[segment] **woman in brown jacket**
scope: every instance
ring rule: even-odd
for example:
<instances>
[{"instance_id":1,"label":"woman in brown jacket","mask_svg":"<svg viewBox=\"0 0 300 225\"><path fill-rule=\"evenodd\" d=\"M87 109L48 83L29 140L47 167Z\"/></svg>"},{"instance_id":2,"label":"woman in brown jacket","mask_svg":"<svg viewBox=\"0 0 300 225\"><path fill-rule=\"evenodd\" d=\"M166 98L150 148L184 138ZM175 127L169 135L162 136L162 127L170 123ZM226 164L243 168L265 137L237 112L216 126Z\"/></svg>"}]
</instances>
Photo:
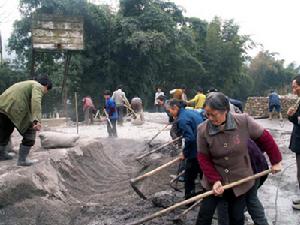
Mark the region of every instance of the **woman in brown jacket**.
<instances>
[{"instance_id":1,"label":"woman in brown jacket","mask_svg":"<svg viewBox=\"0 0 300 225\"><path fill-rule=\"evenodd\" d=\"M223 93L215 92L208 95L204 106L208 120L198 127L198 160L201 168L204 174L204 185L206 189L212 189L216 195L203 199L197 219L197 225L211 225L213 215L218 204L221 199L225 200L228 204L229 225L244 225L244 212L246 205L245 195L254 188L254 181L247 182L237 187L225 191L222 186L249 176L253 175L251 164L248 152L248 140L252 139L262 150L266 152L272 165L272 170L274 173L281 170L281 163L282 157L278 147L269 132L262 127L246 114L233 114L229 112L230 108L228 99Z\"/></svg>"}]
</instances>

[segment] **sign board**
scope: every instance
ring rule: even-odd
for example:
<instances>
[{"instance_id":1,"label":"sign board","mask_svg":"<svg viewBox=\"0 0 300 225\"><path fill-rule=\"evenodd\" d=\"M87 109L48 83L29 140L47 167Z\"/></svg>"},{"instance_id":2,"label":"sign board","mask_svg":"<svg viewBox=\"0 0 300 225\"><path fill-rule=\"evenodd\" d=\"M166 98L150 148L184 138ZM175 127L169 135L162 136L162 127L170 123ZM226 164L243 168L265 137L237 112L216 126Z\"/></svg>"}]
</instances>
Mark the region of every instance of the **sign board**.
<instances>
[{"instance_id":1,"label":"sign board","mask_svg":"<svg viewBox=\"0 0 300 225\"><path fill-rule=\"evenodd\" d=\"M83 29L83 19L80 17L73 17L58 15L42 14L38 14L33 17L32 24L32 41L33 49L40 51L49 50L61 51L74 50L84 50Z\"/></svg>"}]
</instances>

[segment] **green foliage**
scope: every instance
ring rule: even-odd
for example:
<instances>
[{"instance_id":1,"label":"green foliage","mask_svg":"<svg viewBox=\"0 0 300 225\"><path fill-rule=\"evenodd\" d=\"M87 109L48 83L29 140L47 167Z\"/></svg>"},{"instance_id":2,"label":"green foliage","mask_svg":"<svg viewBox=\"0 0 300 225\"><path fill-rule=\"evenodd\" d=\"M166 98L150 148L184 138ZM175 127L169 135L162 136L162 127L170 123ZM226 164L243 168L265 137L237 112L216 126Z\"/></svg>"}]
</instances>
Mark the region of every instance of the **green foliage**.
<instances>
[{"instance_id":1,"label":"green foliage","mask_svg":"<svg viewBox=\"0 0 300 225\"><path fill-rule=\"evenodd\" d=\"M6 63L5 63L1 65L0 66L0 94L6 90L7 88L8 87L17 82L24 80L25 76L25 75L23 72L19 71L17 71L12 68Z\"/></svg>"},{"instance_id":2,"label":"green foliage","mask_svg":"<svg viewBox=\"0 0 300 225\"><path fill-rule=\"evenodd\" d=\"M212 22L208 24L207 34L205 42L204 59L207 71L206 78L208 85L212 86L218 89L231 96L233 94L236 87L236 83L238 82L242 75L242 69L244 65L245 60L244 55L246 51L245 45L250 39L246 36L242 36L238 34L239 28L232 20L222 22L219 18L215 18Z\"/></svg>"},{"instance_id":3,"label":"green foliage","mask_svg":"<svg viewBox=\"0 0 300 225\"><path fill-rule=\"evenodd\" d=\"M287 93L288 89L290 85L292 78L299 72L299 68L296 68L294 64L291 64L287 67L284 66L284 60L280 60L276 59L276 54L268 51L263 51L258 53L258 54L251 62L249 69L249 74L254 81L254 88L252 92L259 95L266 95L272 89L276 89L283 94Z\"/></svg>"},{"instance_id":4,"label":"green foliage","mask_svg":"<svg viewBox=\"0 0 300 225\"><path fill-rule=\"evenodd\" d=\"M143 99L146 106L151 107L153 103L153 95L157 86L161 86L166 93L171 89L185 85L188 89L188 93L190 97L194 95L197 87L201 86L206 89L213 87L220 89L228 95L242 100L261 89L265 90L271 86L278 87L278 82L286 84L295 71L294 66L284 69L282 63L276 62L270 70L262 69L271 63L259 63L259 61L269 61L268 57L260 60L254 59L249 68L244 65L247 60L246 51L251 42L248 36L239 35L239 26L232 20L224 21L219 18L215 18L210 22L195 18L184 17L181 9L171 2L160 0L120 0L120 9L116 14L105 6L97 6L82 0L21 0L20 10L22 14L22 19L14 24L14 31L9 41L9 48L17 54L16 64L28 74L30 70L31 58L31 37L30 26L33 13L50 13L77 16L81 16L84 21L84 33L85 47L84 51L73 53L71 59L68 80L68 95L71 100L75 91L79 93L79 99L86 95L91 95L98 105L103 103L102 93L106 89L115 90L117 85L122 84L129 98L138 95ZM65 55L61 53L36 54L37 73L48 73L54 82L55 88L46 99L45 110L49 111L55 107L61 109L61 87L63 76ZM270 86L264 86L265 82Z\"/></svg>"}]
</instances>

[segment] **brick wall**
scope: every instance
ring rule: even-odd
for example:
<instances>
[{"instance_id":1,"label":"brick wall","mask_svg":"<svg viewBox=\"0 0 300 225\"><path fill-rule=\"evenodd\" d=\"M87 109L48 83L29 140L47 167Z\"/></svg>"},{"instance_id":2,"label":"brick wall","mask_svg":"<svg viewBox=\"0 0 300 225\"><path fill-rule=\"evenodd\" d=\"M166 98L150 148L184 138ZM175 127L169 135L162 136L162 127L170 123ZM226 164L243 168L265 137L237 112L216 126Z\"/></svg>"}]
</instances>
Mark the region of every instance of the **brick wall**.
<instances>
[{"instance_id":1,"label":"brick wall","mask_svg":"<svg viewBox=\"0 0 300 225\"><path fill-rule=\"evenodd\" d=\"M249 97L245 105L245 112L254 117L267 117L269 116L268 109L268 97ZM286 96L281 96L281 102L282 114L285 119L287 116L286 114L289 107L293 106L296 102L297 101L297 97L293 95L284 95Z\"/></svg>"}]
</instances>

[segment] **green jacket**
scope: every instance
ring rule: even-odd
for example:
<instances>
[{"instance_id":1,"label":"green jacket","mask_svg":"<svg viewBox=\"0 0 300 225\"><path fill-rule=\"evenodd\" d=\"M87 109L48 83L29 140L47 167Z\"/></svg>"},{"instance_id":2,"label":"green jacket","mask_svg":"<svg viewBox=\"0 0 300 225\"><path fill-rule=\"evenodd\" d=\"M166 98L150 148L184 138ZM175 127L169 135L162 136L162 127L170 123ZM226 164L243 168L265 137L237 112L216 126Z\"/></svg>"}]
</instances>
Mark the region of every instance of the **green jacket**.
<instances>
[{"instance_id":1,"label":"green jacket","mask_svg":"<svg viewBox=\"0 0 300 225\"><path fill-rule=\"evenodd\" d=\"M39 83L33 80L30 80L17 83L8 88L5 92L0 95L0 112L4 114L9 117L9 118L14 124L21 134L25 133L28 128L32 125L33 121L37 121L41 122L41 103L42 97L44 93L43 91L44 87Z\"/></svg>"}]
</instances>

